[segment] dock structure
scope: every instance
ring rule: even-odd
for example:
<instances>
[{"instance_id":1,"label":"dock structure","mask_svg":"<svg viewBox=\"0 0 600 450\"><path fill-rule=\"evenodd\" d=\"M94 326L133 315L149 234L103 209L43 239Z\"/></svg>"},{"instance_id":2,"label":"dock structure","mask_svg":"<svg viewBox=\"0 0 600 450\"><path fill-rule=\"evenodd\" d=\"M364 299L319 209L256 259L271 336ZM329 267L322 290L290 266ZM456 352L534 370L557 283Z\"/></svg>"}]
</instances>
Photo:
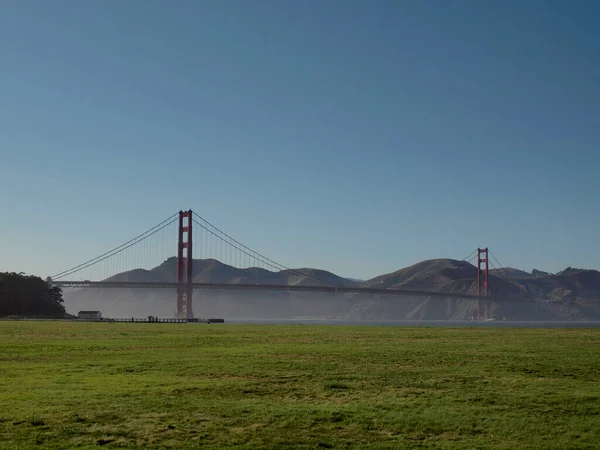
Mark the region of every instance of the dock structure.
<instances>
[{"instance_id":1,"label":"dock structure","mask_svg":"<svg viewBox=\"0 0 600 450\"><path fill-rule=\"evenodd\" d=\"M183 317L171 318L162 318L149 316L151 317L139 318L134 317L120 318L83 319L78 319L81 321L106 322L133 323L205 323L209 324L216 323L225 323L224 319L220 318L187 318Z\"/></svg>"}]
</instances>

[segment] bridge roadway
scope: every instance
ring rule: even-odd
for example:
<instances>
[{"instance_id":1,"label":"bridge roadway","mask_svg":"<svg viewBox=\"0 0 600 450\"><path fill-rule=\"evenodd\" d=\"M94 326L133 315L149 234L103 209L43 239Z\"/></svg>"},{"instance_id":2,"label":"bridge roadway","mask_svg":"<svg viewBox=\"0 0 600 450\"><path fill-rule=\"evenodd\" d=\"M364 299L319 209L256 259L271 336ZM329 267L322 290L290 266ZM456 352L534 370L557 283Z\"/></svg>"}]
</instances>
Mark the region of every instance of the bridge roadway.
<instances>
[{"instance_id":1,"label":"bridge roadway","mask_svg":"<svg viewBox=\"0 0 600 450\"><path fill-rule=\"evenodd\" d=\"M516 300L523 301L519 298L497 298L493 296L483 297L479 295L405 289L393 289L369 288L317 285L288 285L266 284L239 284L217 283L192 283L193 289L203 289L252 290L281 291L312 292L390 295L402 295L425 296L443 298L472 299L484 299L496 301ZM101 281L97 282L91 281L54 281L53 285L65 288L168 288L176 289L179 283L173 282L133 282Z\"/></svg>"}]
</instances>

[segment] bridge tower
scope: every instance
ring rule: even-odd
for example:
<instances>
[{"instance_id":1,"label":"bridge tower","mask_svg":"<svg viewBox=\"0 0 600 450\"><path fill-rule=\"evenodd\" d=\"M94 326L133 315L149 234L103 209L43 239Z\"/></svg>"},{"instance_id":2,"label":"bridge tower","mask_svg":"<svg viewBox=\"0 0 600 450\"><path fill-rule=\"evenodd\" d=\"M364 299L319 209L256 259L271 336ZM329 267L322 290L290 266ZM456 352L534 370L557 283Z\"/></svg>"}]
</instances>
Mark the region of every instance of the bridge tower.
<instances>
[{"instance_id":1,"label":"bridge tower","mask_svg":"<svg viewBox=\"0 0 600 450\"><path fill-rule=\"evenodd\" d=\"M485 249L478 248L477 278L477 295L481 297L489 297L489 280L488 276L489 272L488 253L488 248L483 248ZM488 319L488 300L479 298L478 301L478 307L477 314L479 320L481 318Z\"/></svg>"},{"instance_id":2,"label":"bridge tower","mask_svg":"<svg viewBox=\"0 0 600 450\"><path fill-rule=\"evenodd\" d=\"M193 215L192 210L179 212L178 248L177 249L177 284L176 317L185 318L193 318L192 301L193 285L192 287L193 277L193 262L192 221Z\"/></svg>"}]
</instances>

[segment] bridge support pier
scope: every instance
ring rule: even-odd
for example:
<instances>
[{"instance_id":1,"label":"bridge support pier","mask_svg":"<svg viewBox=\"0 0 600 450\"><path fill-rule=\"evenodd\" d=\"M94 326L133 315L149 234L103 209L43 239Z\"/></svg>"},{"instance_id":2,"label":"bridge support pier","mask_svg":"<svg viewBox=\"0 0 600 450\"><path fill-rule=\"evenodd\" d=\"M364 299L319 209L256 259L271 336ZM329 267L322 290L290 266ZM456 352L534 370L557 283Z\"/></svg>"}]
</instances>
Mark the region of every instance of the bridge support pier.
<instances>
[{"instance_id":1,"label":"bridge support pier","mask_svg":"<svg viewBox=\"0 0 600 450\"><path fill-rule=\"evenodd\" d=\"M192 300L193 288L193 265L192 214L192 210L179 212L178 248L177 251L177 283L176 318L193 318Z\"/></svg>"},{"instance_id":2,"label":"bridge support pier","mask_svg":"<svg viewBox=\"0 0 600 450\"><path fill-rule=\"evenodd\" d=\"M489 297L488 271L489 267L488 260L488 248L482 249L478 248L477 280L477 295L480 297ZM477 319L488 319L488 302L487 298L478 298Z\"/></svg>"}]
</instances>

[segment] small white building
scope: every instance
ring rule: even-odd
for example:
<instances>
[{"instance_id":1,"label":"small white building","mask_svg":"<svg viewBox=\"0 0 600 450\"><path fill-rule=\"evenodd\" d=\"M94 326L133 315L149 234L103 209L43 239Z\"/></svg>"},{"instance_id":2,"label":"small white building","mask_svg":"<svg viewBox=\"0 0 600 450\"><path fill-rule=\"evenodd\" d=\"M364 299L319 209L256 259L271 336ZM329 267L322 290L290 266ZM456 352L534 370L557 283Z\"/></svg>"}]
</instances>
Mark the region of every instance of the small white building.
<instances>
[{"instance_id":1,"label":"small white building","mask_svg":"<svg viewBox=\"0 0 600 450\"><path fill-rule=\"evenodd\" d=\"M100 320L102 319L102 315L100 311L79 311L78 316L79 319L92 320Z\"/></svg>"}]
</instances>

